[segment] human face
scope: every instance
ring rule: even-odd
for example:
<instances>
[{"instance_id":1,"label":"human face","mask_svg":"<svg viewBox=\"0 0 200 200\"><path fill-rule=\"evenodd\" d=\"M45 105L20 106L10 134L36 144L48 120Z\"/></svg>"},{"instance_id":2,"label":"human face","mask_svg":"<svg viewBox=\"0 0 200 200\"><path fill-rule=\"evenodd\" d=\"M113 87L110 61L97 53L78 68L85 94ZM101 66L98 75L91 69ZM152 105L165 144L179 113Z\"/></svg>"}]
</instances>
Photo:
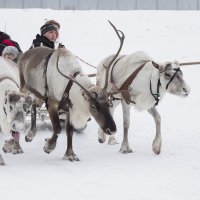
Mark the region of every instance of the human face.
<instances>
[{"instance_id":1,"label":"human face","mask_svg":"<svg viewBox=\"0 0 200 200\"><path fill-rule=\"evenodd\" d=\"M5 54L4 58L11 60L15 59L14 58L14 55L10 53L6 53L8 54Z\"/></svg>"},{"instance_id":2,"label":"human face","mask_svg":"<svg viewBox=\"0 0 200 200\"><path fill-rule=\"evenodd\" d=\"M51 30L47 32L42 36L44 36L50 40L50 41L55 42L58 37L58 31L52 30Z\"/></svg>"}]
</instances>

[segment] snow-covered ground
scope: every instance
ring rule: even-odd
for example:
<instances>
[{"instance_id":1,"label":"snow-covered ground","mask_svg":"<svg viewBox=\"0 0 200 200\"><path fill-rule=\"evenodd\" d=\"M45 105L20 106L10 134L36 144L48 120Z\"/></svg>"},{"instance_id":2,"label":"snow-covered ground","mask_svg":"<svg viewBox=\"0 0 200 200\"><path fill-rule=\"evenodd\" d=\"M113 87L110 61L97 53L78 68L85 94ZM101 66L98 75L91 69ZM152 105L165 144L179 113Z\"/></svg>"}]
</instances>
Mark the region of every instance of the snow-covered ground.
<instances>
[{"instance_id":1,"label":"snow-covered ground","mask_svg":"<svg viewBox=\"0 0 200 200\"><path fill-rule=\"evenodd\" d=\"M106 200L110 199L117 200L173 200L199 200L200 196L200 130L199 126L200 104L200 65L182 67L185 79L191 87L191 94L186 100L168 94L159 105L158 109L162 117L162 125L163 145L161 155L154 155L151 149L152 142L155 134L155 127L153 119L147 112L138 112L132 108L131 114L132 122L130 127L129 138L133 153L124 155L118 152L120 148L120 144L113 146L106 144L99 144L97 138L97 123L92 119L84 133L79 135L75 134L73 139L74 151L81 160L80 162L70 162L62 159L66 149L66 136L63 130L58 140L56 149L49 155L43 152L44 139L51 136L51 126L48 120L38 123L38 133L32 143L25 143L23 134L21 137L21 145L25 153L21 155L4 154L1 149L0 151L7 165L0 168L0 199L11 200L15 199L26 200L39 200L43 199L54 200L70 199L75 200ZM146 52L157 61L179 60L179 62L192 61L200 61L200 11L58 11L34 9L25 10L0 9L0 30L5 31L13 37L20 45L24 52L30 47L32 40L39 31L40 26L44 23L44 19L55 19L61 23L60 40L75 54L91 64L96 65L106 56L117 51L119 42L117 37L107 21L107 18L114 23L116 27L124 32L126 37L122 53L128 54L141 49ZM123 131L121 107L116 110L115 119L118 130L116 136L121 144ZM95 69L83 64L83 68L86 73L94 73ZM0 134L0 147L4 145L4 140L11 136Z\"/></svg>"}]
</instances>

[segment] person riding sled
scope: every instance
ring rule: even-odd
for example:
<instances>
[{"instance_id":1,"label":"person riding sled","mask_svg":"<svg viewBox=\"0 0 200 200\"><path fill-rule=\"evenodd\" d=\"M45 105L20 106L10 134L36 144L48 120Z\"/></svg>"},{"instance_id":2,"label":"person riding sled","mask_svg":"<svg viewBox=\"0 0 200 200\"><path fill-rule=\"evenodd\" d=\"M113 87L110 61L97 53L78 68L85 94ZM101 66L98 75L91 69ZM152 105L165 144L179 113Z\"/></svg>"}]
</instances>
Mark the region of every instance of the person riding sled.
<instances>
[{"instance_id":1,"label":"person riding sled","mask_svg":"<svg viewBox=\"0 0 200 200\"><path fill-rule=\"evenodd\" d=\"M37 34L35 39L34 39L30 48L31 49L37 47L48 47L52 49L55 49L55 45L59 37L60 24L57 21L53 20L48 20L43 26L42 25L40 29L41 35ZM64 47L64 45L62 45L58 47Z\"/></svg>"},{"instance_id":2,"label":"person riding sled","mask_svg":"<svg viewBox=\"0 0 200 200\"><path fill-rule=\"evenodd\" d=\"M5 59L12 60L14 62L16 62L16 60L19 54L19 52L17 48L13 46L6 46L3 51L2 54L2 55Z\"/></svg>"},{"instance_id":3,"label":"person riding sled","mask_svg":"<svg viewBox=\"0 0 200 200\"><path fill-rule=\"evenodd\" d=\"M12 40L11 38L7 33L3 32L0 31L0 56L1 56L3 51L5 47L10 46L16 47L19 52L22 53L22 51L19 45L16 41Z\"/></svg>"}]
</instances>

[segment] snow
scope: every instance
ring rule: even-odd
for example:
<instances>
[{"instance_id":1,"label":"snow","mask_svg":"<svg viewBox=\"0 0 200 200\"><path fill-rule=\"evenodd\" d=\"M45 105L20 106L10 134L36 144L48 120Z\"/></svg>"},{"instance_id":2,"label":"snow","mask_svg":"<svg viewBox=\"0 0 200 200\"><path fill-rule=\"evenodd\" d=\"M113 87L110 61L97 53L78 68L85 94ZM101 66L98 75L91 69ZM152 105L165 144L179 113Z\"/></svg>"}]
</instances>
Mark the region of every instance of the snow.
<instances>
[{"instance_id":1,"label":"snow","mask_svg":"<svg viewBox=\"0 0 200 200\"><path fill-rule=\"evenodd\" d=\"M38 132L34 140L30 143L26 143L24 139L25 134L21 134L21 145L24 151L22 155L5 154L1 149L0 151L7 165L0 168L0 199L11 200L15 199L26 200L45 199L52 200L56 199L95 200L109 199L120 200L153 200L157 199L166 200L198 200L200 196L200 131L199 127L200 103L200 94L199 83L200 65L182 67L185 79L191 87L191 93L188 98L183 99L168 94L158 106L162 119L162 131L163 143L161 155L155 155L150 148L155 135L155 127L153 119L147 112L139 112L133 109L131 111L131 124L129 134L129 140L133 153L124 155L119 152L120 144L111 146L106 143L99 145L97 137L97 123L92 119L84 133L74 135L73 142L74 150L81 162L70 162L62 159L66 149L66 137L64 129L58 139L56 149L49 155L43 152L44 139L51 136L51 126L48 120L44 122L38 121ZM7 32L15 40L19 43L24 52L30 47L32 41L45 19L55 19L61 23L60 40L75 54L86 61L96 66L104 57L116 52L119 44L118 38L107 21L108 19L115 24L117 28L123 31L126 37L122 52L124 54L129 54L139 50L147 52L156 62L172 60L176 60L180 62L199 61L200 27L199 21L200 11L65 11L58 11L46 9L28 9L22 10L0 9L0 29ZM121 107L117 107L115 114L115 119L118 130L116 135L117 139L121 144L123 128ZM10 135L0 134L0 147L4 145L4 140L10 138ZM95 69L83 64L83 68L86 73L95 73Z\"/></svg>"}]
</instances>

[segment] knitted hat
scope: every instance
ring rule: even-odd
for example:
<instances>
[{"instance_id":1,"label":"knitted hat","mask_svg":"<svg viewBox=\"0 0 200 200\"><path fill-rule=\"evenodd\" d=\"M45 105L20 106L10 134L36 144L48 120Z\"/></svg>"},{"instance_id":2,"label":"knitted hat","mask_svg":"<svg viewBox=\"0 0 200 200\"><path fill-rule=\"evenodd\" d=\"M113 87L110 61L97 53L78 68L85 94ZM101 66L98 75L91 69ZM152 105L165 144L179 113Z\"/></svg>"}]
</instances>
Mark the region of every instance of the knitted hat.
<instances>
[{"instance_id":1,"label":"knitted hat","mask_svg":"<svg viewBox=\"0 0 200 200\"><path fill-rule=\"evenodd\" d=\"M58 29L55 25L54 27L54 24L50 23L46 23L48 24L44 24L40 29L41 33L41 35L43 35L47 32L53 30L58 31Z\"/></svg>"},{"instance_id":2,"label":"knitted hat","mask_svg":"<svg viewBox=\"0 0 200 200\"><path fill-rule=\"evenodd\" d=\"M59 30L60 29L60 25L57 21L53 20L49 20L44 23L46 24L52 24Z\"/></svg>"},{"instance_id":3,"label":"knitted hat","mask_svg":"<svg viewBox=\"0 0 200 200\"><path fill-rule=\"evenodd\" d=\"M6 46L3 51L2 54L2 56L5 56L7 54L12 54L13 55L13 59L14 59L18 56L19 52L17 48L13 46Z\"/></svg>"}]
</instances>

